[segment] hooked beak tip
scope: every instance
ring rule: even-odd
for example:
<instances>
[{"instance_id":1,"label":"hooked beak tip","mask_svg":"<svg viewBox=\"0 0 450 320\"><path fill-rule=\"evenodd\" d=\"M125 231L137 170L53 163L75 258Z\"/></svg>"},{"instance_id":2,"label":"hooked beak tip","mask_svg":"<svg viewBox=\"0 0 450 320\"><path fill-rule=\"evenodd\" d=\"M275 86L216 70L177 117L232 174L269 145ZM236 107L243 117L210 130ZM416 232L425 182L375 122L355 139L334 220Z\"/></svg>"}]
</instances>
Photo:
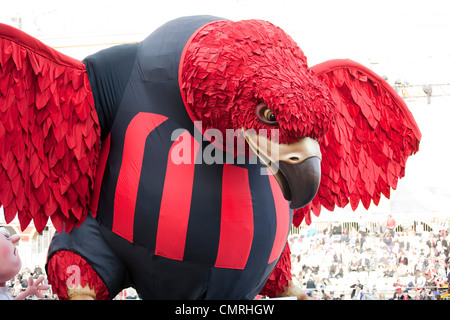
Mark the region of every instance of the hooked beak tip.
<instances>
[{"instance_id":1,"label":"hooked beak tip","mask_svg":"<svg viewBox=\"0 0 450 320\"><path fill-rule=\"evenodd\" d=\"M311 157L298 164L293 164L282 162L279 163L279 171L276 176L286 200L290 201L290 209L298 209L304 207L312 201L316 195L320 184L321 171L320 166L320 159L316 157Z\"/></svg>"}]
</instances>

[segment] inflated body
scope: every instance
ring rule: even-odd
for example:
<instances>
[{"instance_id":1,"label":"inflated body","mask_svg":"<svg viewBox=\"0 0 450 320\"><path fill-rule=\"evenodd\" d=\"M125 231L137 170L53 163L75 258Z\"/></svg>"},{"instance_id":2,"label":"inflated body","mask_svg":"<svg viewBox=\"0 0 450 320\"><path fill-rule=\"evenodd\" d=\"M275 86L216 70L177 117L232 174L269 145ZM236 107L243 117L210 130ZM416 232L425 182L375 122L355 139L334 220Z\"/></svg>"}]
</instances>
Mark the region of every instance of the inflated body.
<instances>
[{"instance_id":1,"label":"inflated body","mask_svg":"<svg viewBox=\"0 0 450 320\"><path fill-rule=\"evenodd\" d=\"M50 248L49 259L56 250L74 250L92 264L91 260L100 259L99 264L107 268L112 264L107 259L100 261L108 249L117 257L113 264L123 264L122 272L111 274L97 270L113 296L121 289L133 284L143 299L169 298L188 299L252 299L261 289L275 265L284 247L292 218L289 208L273 176L269 176L265 165L245 158L246 164L226 163L226 154L215 164L205 164L204 156L210 143L204 140L189 117L179 94L177 65L186 42L191 35L205 20L201 19L197 22L190 19L187 26L180 21L165 26L140 43L107 49L85 59L89 77L95 79L96 86L92 86L96 105L106 109L96 108L105 132L109 129L100 157L107 157L101 188L96 219L100 233L105 240L105 245L91 256L84 252L83 246L77 241L71 249L61 237L74 237L76 233L82 233L83 226L69 234L57 235ZM173 151L177 144L187 141L192 145L192 152L196 159L185 158L186 164L176 165L178 154ZM110 98L112 73L124 82L114 85L114 97ZM167 29L178 33L172 36L173 41L160 41ZM95 246L95 241L86 241L87 246ZM91 230L83 237L89 238ZM155 67L152 61L159 61Z\"/></svg>"},{"instance_id":2,"label":"inflated body","mask_svg":"<svg viewBox=\"0 0 450 320\"><path fill-rule=\"evenodd\" d=\"M0 98L6 102L1 121L7 130L0 137L2 144L14 146L0 150L3 167L0 177L6 186L0 194L8 222L17 213L24 227L33 219L39 231L51 219L57 230L49 248L47 274L60 299L81 298L111 299L124 288L134 286L143 299L252 299L267 285L275 296L290 281L289 268L289 250L285 246L291 224L310 219L310 212L319 215L321 205L331 210L336 206L378 203L381 193L387 195L403 175L407 157L418 150L420 132L406 106L387 83L367 69L350 61L333 61L308 69L303 53L283 31L266 22L251 20L237 23L210 16L194 16L169 21L140 43L116 46L87 57L82 63L60 55L44 45L9 27L2 26L2 83L12 83L12 90L0 87ZM11 113L24 115L22 104L14 101L27 101L27 121L19 117L18 133L10 121ZM279 154L262 148L265 139L279 148ZM235 146L225 133L228 129L237 134ZM269 135L262 140L261 132L277 132L276 139ZM27 152L16 152L22 141ZM273 168L272 163L279 163L279 171ZM40 140L45 141L44 148L38 147ZM22 83L28 90L21 94Z\"/></svg>"}]
</instances>

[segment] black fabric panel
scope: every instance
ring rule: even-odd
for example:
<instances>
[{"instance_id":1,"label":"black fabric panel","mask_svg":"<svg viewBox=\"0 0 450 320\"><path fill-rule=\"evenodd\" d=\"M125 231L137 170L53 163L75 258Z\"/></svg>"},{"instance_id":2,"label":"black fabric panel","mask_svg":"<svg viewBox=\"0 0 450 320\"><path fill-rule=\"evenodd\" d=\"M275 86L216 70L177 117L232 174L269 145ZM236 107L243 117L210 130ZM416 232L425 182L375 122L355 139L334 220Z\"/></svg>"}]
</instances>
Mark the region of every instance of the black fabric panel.
<instances>
[{"instance_id":1,"label":"black fabric panel","mask_svg":"<svg viewBox=\"0 0 450 320\"><path fill-rule=\"evenodd\" d=\"M126 131L130 122L136 114L134 110L128 111L124 111L121 108L118 113L118 117L122 121L116 121L111 132L111 138L109 154L103 177L97 213L97 219L110 228L112 228L113 223L114 201L116 187L122 161L125 136Z\"/></svg>"},{"instance_id":2,"label":"black fabric panel","mask_svg":"<svg viewBox=\"0 0 450 320\"><path fill-rule=\"evenodd\" d=\"M271 273L276 263L270 263L272 264L267 264L265 268L262 266L252 268L248 267L242 270L215 268L211 269L211 273L208 285L208 290L204 298L204 299L221 300L252 300L261 290Z\"/></svg>"},{"instance_id":3,"label":"black fabric panel","mask_svg":"<svg viewBox=\"0 0 450 320\"><path fill-rule=\"evenodd\" d=\"M146 81L151 81L158 79L162 81L171 80L178 80L178 67L182 52L185 45L193 33L202 26L210 22L218 20L225 20L222 18L204 15L196 16L182 17L168 22L157 29L150 35L140 43L141 47L139 50L138 59L142 73L142 79Z\"/></svg>"},{"instance_id":4,"label":"black fabric panel","mask_svg":"<svg viewBox=\"0 0 450 320\"><path fill-rule=\"evenodd\" d=\"M168 22L156 30L139 44L136 67L136 78L140 79L145 86L145 91L149 99L148 101L156 99L158 103L153 103L152 108L158 113L169 116L172 120L176 122L183 128L187 129L193 136L193 124L188 115L183 103L180 92L178 82L178 72L181 55L184 47L191 36L198 28L210 22L225 19L212 16L192 16L179 18Z\"/></svg>"},{"instance_id":5,"label":"black fabric panel","mask_svg":"<svg viewBox=\"0 0 450 320\"><path fill-rule=\"evenodd\" d=\"M118 108L134 65L137 51L137 44L124 44L105 49L87 57L83 61L87 70L90 85L93 93L95 105L101 128L101 137L103 141L106 138L115 119Z\"/></svg>"},{"instance_id":6,"label":"black fabric panel","mask_svg":"<svg viewBox=\"0 0 450 320\"><path fill-rule=\"evenodd\" d=\"M142 293L142 297L147 297L151 299L157 299L164 300L168 299L175 300L195 300L202 299L205 295L208 285L209 271L210 267L198 264L194 264L167 259L163 257L152 255L149 262L150 269L141 276L137 290ZM153 286L155 290L147 290ZM135 274L141 274L137 272Z\"/></svg>"},{"instance_id":7,"label":"black fabric panel","mask_svg":"<svg viewBox=\"0 0 450 320\"><path fill-rule=\"evenodd\" d=\"M261 175L260 168L265 169L265 166L258 161L259 165L249 166L249 181L252 198L254 217L254 236L250 253L249 258L246 265L251 268L259 265L262 261L266 261L267 264L272 250L275 237L277 224L275 204L272 196L268 196L267 190L271 190L269 179L267 175Z\"/></svg>"},{"instance_id":8,"label":"black fabric panel","mask_svg":"<svg viewBox=\"0 0 450 320\"><path fill-rule=\"evenodd\" d=\"M89 213L84 223L78 228L73 228L69 235L65 232L61 233L55 233L49 246L47 262L57 251L64 250L73 252L84 258L94 270L107 287L111 298L118 294L123 288L131 285L128 273L120 259L114 254L110 247L101 234L97 223L90 213Z\"/></svg>"},{"instance_id":9,"label":"black fabric panel","mask_svg":"<svg viewBox=\"0 0 450 320\"><path fill-rule=\"evenodd\" d=\"M184 261L193 261L203 263L207 265L214 266L217 256L220 235L221 213L220 211L222 198L222 183L223 165L214 164L210 165L196 165L193 188L190 216L186 239L186 245L184 255ZM210 144L204 142L204 146Z\"/></svg>"},{"instance_id":10,"label":"black fabric panel","mask_svg":"<svg viewBox=\"0 0 450 320\"><path fill-rule=\"evenodd\" d=\"M172 132L178 128L178 125L169 120L161 124L153 131L147 137L137 196L134 223L134 237L133 241L147 248L150 252L154 252L155 248L159 215L169 153L172 144L171 137Z\"/></svg>"},{"instance_id":11,"label":"black fabric panel","mask_svg":"<svg viewBox=\"0 0 450 320\"><path fill-rule=\"evenodd\" d=\"M115 252L119 254L126 265L130 274L135 287L142 299L147 300L179 300L177 299L189 300L202 299L205 295L208 284L209 272L210 267L202 265L177 261L154 255L146 248L138 244L133 244L106 229L101 227L102 233Z\"/></svg>"}]
</instances>

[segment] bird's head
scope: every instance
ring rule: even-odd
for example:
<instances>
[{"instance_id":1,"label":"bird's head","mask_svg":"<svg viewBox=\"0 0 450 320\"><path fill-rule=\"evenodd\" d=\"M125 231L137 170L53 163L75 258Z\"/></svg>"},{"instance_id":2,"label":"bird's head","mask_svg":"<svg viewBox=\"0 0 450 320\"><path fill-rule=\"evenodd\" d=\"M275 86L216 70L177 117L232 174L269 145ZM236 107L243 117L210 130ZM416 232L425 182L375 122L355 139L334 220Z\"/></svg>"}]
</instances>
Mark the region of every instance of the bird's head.
<instances>
[{"instance_id":1,"label":"bird's head","mask_svg":"<svg viewBox=\"0 0 450 320\"><path fill-rule=\"evenodd\" d=\"M200 121L205 136L210 132L220 132L209 136L221 147L237 155L242 149L242 144L251 147L245 150L253 150L275 175L286 199L291 201L291 208L301 208L313 199L319 186L321 153L318 141L328 130L330 123L334 121L335 107L328 90L314 75L307 66L306 58L300 48L284 31L270 23L261 20L227 21L220 20L208 24L198 30L191 38L182 55L180 70L180 89L188 112L194 121ZM242 139L235 140L237 131Z\"/></svg>"}]
</instances>

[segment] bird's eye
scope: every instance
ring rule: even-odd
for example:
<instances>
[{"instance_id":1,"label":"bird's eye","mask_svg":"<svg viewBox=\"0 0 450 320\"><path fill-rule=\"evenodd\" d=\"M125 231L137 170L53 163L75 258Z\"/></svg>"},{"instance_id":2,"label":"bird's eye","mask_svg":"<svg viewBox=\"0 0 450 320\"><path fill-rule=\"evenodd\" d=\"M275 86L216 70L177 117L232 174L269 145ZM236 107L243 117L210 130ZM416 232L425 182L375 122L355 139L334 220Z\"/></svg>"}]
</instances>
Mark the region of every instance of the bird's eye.
<instances>
[{"instance_id":1,"label":"bird's eye","mask_svg":"<svg viewBox=\"0 0 450 320\"><path fill-rule=\"evenodd\" d=\"M267 120L272 122L276 121L276 118L274 114L270 109L266 109L264 112L264 116Z\"/></svg>"},{"instance_id":2,"label":"bird's eye","mask_svg":"<svg viewBox=\"0 0 450 320\"><path fill-rule=\"evenodd\" d=\"M278 123L275 115L272 110L271 111L265 103L260 103L256 108L256 112L257 118L261 121L266 124L273 125L278 125Z\"/></svg>"}]
</instances>

